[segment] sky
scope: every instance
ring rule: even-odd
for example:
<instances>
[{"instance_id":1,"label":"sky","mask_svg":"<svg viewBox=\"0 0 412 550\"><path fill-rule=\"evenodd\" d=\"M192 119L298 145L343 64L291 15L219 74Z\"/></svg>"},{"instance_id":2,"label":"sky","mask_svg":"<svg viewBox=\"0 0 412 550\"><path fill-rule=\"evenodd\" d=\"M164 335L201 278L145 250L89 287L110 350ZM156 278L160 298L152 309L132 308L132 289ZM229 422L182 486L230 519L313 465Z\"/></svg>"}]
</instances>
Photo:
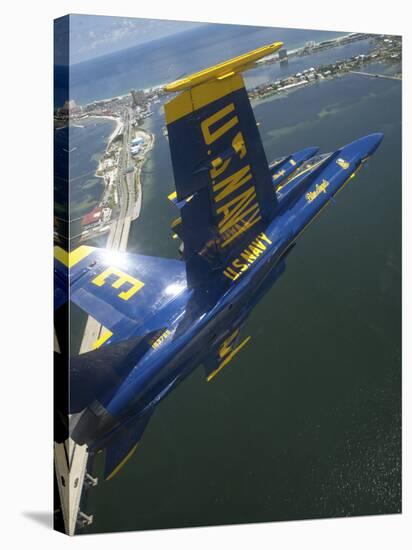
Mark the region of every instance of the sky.
<instances>
[{"instance_id":1,"label":"sky","mask_svg":"<svg viewBox=\"0 0 412 550\"><path fill-rule=\"evenodd\" d=\"M180 21L158 20L105 16L83 15L70 15L70 51L71 63L76 63L107 54L192 28L202 24Z\"/></svg>"}]
</instances>

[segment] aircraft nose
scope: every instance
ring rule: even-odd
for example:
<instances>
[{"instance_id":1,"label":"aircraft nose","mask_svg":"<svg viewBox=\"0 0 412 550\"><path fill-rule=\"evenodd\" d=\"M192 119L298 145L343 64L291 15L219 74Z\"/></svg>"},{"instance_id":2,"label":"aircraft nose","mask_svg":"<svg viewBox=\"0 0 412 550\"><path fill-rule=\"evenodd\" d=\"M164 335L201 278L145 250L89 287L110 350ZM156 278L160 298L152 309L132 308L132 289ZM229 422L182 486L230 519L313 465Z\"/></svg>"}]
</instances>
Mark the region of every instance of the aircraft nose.
<instances>
[{"instance_id":1,"label":"aircraft nose","mask_svg":"<svg viewBox=\"0 0 412 550\"><path fill-rule=\"evenodd\" d=\"M373 133L360 138L345 146L341 150L341 152L344 157L349 159L360 158L362 162L368 158L376 151L380 144L383 138L383 133Z\"/></svg>"},{"instance_id":2,"label":"aircraft nose","mask_svg":"<svg viewBox=\"0 0 412 550\"><path fill-rule=\"evenodd\" d=\"M363 159L368 157L372 155L376 151L380 144L384 136L383 133L374 133L364 137L360 141L360 153Z\"/></svg>"}]
</instances>

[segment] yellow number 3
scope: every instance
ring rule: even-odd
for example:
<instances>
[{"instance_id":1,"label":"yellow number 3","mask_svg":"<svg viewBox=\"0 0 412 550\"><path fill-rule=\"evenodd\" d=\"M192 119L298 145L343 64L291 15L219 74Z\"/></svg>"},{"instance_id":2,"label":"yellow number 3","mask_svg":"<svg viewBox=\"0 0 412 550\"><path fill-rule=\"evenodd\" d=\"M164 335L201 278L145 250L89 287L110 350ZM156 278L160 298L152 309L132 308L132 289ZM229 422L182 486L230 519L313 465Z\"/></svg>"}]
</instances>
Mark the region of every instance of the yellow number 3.
<instances>
[{"instance_id":1,"label":"yellow number 3","mask_svg":"<svg viewBox=\"0 0 412 550\"><path fill-rule=\"evenodd\" d=\"M111 266L104 271L92 280L91 282L99 287L104 285L106 283L106 279L111 275L115 275L117 278L112 284L111 286L116 289L121 288L124 284L128 283L132 285L127 291L123 291L118 294L119 298L124 300L128 300L144 286L144 283L137 279L123 272L119 269L115 267Z\"/></svg>"}]
</instances>

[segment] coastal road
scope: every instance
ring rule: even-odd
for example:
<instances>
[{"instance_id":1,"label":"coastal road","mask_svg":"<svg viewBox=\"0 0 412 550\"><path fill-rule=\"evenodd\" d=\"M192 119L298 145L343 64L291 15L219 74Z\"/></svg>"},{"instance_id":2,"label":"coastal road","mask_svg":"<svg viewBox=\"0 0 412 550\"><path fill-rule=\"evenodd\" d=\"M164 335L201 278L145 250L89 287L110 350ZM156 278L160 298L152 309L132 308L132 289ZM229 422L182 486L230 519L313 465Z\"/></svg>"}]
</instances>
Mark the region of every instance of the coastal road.
<instances>
[{"instance_id":1,"label":"coastal road","mask_svg":"<svg viewBox=\"0 0 412 550\"><path fill-rule=\"evenodd\" d=\"M140 186L140 172L143 161L139 162L131 173L125 172L132 162L131 155L131 144L133 132L131 121L132 117L131 108L124 111L123 130L123 144L118 161L117 188L120 208L117 219L112 222L106 245L109 249L122 251L126 250L132 220L137 218L140 212L142 194ZM80 504L83 492L83 485L87 472L92 466L90 457L86 446L76 445L73 440L69 439L65 443L70 452L71 460L67 462L63 444L55 447L55 454L56 472L61 500L64 520L67 534L75 534L77 519L81 516L89 522L93 520L92 516L86 516L80 512ZM79 352L81 354L93 350L103 341L102 337L109 331L90 315L87 320L84 333ZM68 479L71 490L69 498L61 480L62 476ZM145 147L145 156L153 146L154 137L150 135L150 141ZM70 485L72 481L77 483L74 491Z\"/></svg>"},{"instance_id":2,"label":"coastal road","mask_svg":"<svg viewBox=\"0 0 412 550\"><path fill-rule=\"evenodd\" d=\"M119 159L118 165L117 186L120 208L119 214L116 220L112 222L111 228L107 239L106 248L114 250L125 251L126 249L130 226L130 221L126 220L130 202L129 189L127 179L128 174L124 175L128 164L130 156L131 136L131 122L129 110L126 110L124 115L123 138L123 144ZM103 335L106 329L96 320L90 315L87 320L83 337L80 348L80 354L85 353L94 349L95 344Z\"/></svg>"},{"instance_id":3,"label":"coastal road","mask_svg":"<svg viewBox=\"0 0 412 550\"><path fill-rule=\"evenodd\" d=\"M119 159L117 181L117 188L119 199L120 208L118 216L116 220L112 222L111 228L107 239L106 248L123 252L126 251L130 229L131 221L136 218L140 211L141 197L141 192L138 193L138 202L136 199L136 182L135 184L136 171L125 173L132 161L131 156L132 126L131 121L131 110L127 109L124 113L123 140L123 144ZM80 353L85 353L93 349L96 343L104 334L106 330L100 323L93 318L89 316L86 325L80 349ZM135 168L140 171L140 166ZM153 144L153 137L151 144Z\"/></svg>"},{"instance_id":4,"label":"coastal road","mask_svg":"<svg viewBox=\"0 0 412 550\"><path fill-rule=\"evenodd\" d=\"M130 152L132 136L132 131L130 110L126 110L125 114L123 140L123 145L119 161L117 187L119 196L120 210L110 248L121 251L125 251L127 246L128 232L130 225L126 220L129 210L134 203L135 191L134 186L130 186L129 180L133 173L129 174L125 173L130 161Z\"/></svg>"}]
</instances>

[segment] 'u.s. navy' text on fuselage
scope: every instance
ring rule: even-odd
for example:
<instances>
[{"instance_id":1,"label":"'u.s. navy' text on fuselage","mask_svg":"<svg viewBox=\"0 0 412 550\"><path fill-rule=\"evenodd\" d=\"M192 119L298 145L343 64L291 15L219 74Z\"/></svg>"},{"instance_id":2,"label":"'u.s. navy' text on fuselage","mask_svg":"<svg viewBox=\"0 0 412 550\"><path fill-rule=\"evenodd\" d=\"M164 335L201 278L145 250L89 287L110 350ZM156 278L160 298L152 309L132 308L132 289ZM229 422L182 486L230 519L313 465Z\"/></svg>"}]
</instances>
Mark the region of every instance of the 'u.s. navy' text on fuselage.
<instances>
[{"instance_id":1,"label":"'u.s. navy' text on fuselage","mask_svg":"<svg viewBox=\"0 0 412 550\"><path fill-rule=\"evenodd\" d=\"M238 279L242 273L246 271L257 259L261 254L265 252L268 246L272 244L272 241L262 232L240 253L239 257L232 261L230 265L226 267L223 273L227 277L232 280Z\"/></svg>"}]
</instances>

